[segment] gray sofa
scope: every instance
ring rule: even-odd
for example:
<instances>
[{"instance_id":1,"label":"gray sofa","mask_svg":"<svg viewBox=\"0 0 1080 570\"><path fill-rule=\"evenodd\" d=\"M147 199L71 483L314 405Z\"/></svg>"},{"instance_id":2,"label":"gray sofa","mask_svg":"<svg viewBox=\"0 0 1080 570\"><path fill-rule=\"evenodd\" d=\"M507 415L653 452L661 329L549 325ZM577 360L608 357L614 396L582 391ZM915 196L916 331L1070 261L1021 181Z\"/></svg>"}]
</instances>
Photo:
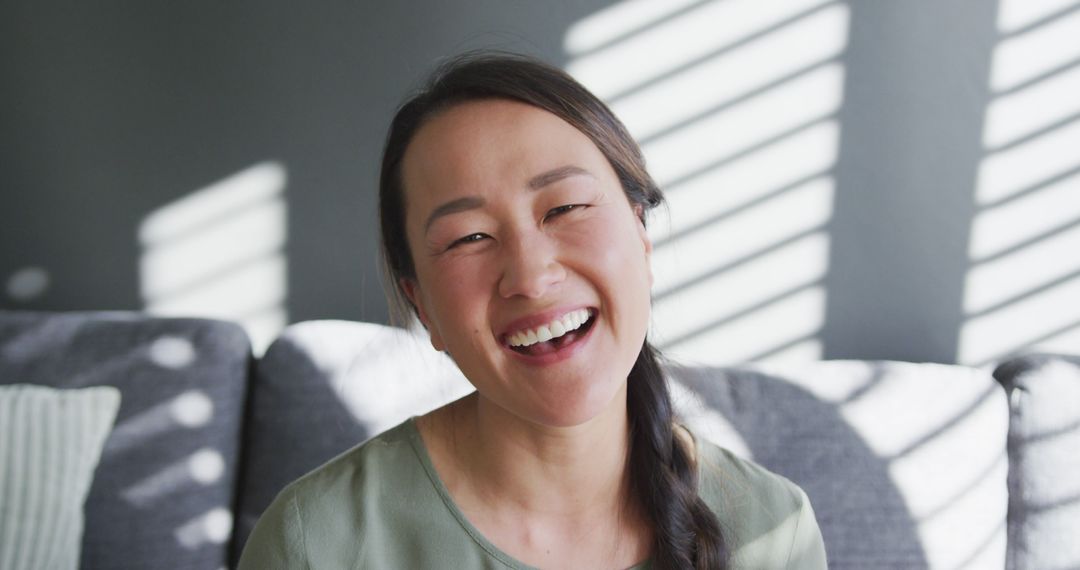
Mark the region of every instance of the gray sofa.
<instances>
[{"instance_id":1,"label":"gray sofa","mask_svg":"<svg viewBox=\"0 0 1080 570\"><path fill-rule=\"evenodd\" d=\"M466 393L470 389L447 359L405 331L366 323L315 321L289 326L260 359L252 359L248 338L236 324L208 320L151 318L131 313L41 313L0 311L0 384L28 383L70 388L112 384L120 389L123 401L86 500L82 568L166 568L215 570L233 565L258 515L285 484L335 455L402 420ZM984 370L946 365L859 361L823 362L788 368L743 367L715 368L667 365L680 417L698 434L732 449L801 484L813 502L833 568L1080 568L1080 357L1029 354ZM221 459L212 477L195 473L193 460Z\"/></svg>"}]
</instances>

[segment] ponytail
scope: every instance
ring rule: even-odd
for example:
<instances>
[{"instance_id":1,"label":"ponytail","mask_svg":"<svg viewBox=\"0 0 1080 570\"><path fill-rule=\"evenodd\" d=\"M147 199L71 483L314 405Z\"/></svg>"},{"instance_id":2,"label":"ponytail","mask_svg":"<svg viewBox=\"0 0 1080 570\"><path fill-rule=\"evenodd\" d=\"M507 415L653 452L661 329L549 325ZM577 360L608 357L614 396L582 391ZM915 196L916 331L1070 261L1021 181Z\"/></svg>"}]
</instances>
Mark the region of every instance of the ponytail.
<instances>
[{"instance_id":1,"label":"ponytail","mask_svg":"<svg viewBox=\"0 0 1080 570\"><path fill-rule=\"evenodd\" d=\"M698 495L696 472L690 458L690 452L675 434L671 400L664 375L659 365L655 350L646 340L629 375L627 403L631 434L630 467L631 484L654 530L653 566L662 570L709 569L722 568L726 559L718 519Z\"/></svg>"}]
</instances>

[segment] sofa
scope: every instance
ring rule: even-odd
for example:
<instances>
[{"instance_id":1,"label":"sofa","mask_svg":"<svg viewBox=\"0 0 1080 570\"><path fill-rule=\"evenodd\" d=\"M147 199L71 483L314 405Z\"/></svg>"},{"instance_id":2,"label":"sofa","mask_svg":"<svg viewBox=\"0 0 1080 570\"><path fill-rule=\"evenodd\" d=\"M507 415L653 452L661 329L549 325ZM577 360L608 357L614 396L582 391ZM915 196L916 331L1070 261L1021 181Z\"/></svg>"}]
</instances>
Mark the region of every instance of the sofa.
<instances>
[{"instance_id":1,"label":"sofa","mask_svg":"<svg viewBox=\"0 0 1080 570\"><path fill-rule=\"evenodd\" d=\"M162 568L216 570L234 565L259 514L288 482L386 428L467 393L471 388L450 361L414 333L377 324L339 321L311 321L288 326L261 357L253 358L249 339L237 324L203 319L159 318L125 312L0 312L0 386L31 385L70 390L113 385L120 393L119 407L106 434L84 498L81 568ZM708 367L666 363L678 416L696 434L731 449L800 484L813 502L832 568L1080 568L1080 356L1022 355L985 368L881 361L825 361L793 366ZM13 509L0 503L0 519Z\"/></svg>"}]
</instances>

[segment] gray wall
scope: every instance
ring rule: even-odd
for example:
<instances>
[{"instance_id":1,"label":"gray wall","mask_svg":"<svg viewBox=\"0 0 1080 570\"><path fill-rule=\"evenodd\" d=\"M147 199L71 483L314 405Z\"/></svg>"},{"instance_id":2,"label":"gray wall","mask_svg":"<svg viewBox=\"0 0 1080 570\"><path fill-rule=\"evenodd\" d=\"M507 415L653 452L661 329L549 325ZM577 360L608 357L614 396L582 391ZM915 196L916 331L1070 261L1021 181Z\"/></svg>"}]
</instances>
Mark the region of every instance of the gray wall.
<instances>
[{"instance_id":1,"label":"gray wall","mask_svg":"<svg viewBox=\"0 0 1080 570\"><path fill-rule=\"evenodd\" d=\"M0 74L3 78L0 190L0 277L5 281L21 267L40 266L50 273L50 286L43 296L22 304L4 296L3 306L56 310L87 309L139 309L137 228L152 210L247 167L272 158L288 167L288 311L293 322L320 317L385 321L387 313L375 261L375 188L381 142L394 109L440 57L477 46L531 52L560 64L562 35L569 24L602 6L604 2L357 2L322 4L316 9L302 3L158 2L112 6L23 2L0 8Z\"/></svg>"},{"instance_id":2,"label":"gray wall","mask_svg":"<svg viewBox=\"0 0 1080 570\"><path fill-rule=\"evenodd\" d=\"M375 188L379 150L393 109L439 57L480 46L529 52L561 65L568 62L562 43L568 27L611 2L470 0L453 2L249 3L225 2L134 3L108 7L73 4L59 8L31 2L12 3L0 9L0 98L0 281L22 268L37 265L47 270L51 283L42 295L24 301L0 294L3 307L53 310L140 309L137 230L141 221L156 208L256 163L276 159L288 168L287 311L292 322L324 317L384 322L387 318L375 256ZM830 238L825 323L820 334L824 357L954 361L964 318L963 299L977 170L984 153L981 141L992 53L1001 36L995 27L997 3L990 0L949 1L851 2L848 46L841 57L845 78L833 214L827 228Z\"/></svg>"},{"instance_id":3,"label":"gray wall","mask_svg":"<svg viewBox=\"0 0 1080 570\"><path fill-rule=\"evenodd\" d=\"M830 229L832 242L824 339L830 358L885 358L949 362L956 356L962 309L975 178L979 163L991 52L995 43L995 1L970 0L961 2L852 2L852 23L846 59L847 75L844 105L839 116L842 130L834 214Z\"/></svg>"}]
</instances>

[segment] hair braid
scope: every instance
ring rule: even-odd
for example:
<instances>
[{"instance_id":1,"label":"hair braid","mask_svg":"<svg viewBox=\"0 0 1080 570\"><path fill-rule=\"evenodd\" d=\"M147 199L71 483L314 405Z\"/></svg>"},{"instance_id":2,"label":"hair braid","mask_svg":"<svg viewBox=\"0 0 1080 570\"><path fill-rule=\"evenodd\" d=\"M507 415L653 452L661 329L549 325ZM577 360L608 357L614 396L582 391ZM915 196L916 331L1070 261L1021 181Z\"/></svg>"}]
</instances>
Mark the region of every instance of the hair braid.
<instances>
[{"instance_id":1,"label":"hair braid","mask_svg":"<svg viewBox=\"0 0 1080 570\"><path fill-rule=\"evenodd\" d=\"M646 341L629 376L628 395L628 412L631 424L631 444L630 460L632 485L655 529L654 566L661 569L715 569L723 566L724 558L721 534L717 518L697 494L696 472L691 463L689 452L675 435L671 400L665 378L657 360L655 350Z\"/></svg>"}]
</instances>

